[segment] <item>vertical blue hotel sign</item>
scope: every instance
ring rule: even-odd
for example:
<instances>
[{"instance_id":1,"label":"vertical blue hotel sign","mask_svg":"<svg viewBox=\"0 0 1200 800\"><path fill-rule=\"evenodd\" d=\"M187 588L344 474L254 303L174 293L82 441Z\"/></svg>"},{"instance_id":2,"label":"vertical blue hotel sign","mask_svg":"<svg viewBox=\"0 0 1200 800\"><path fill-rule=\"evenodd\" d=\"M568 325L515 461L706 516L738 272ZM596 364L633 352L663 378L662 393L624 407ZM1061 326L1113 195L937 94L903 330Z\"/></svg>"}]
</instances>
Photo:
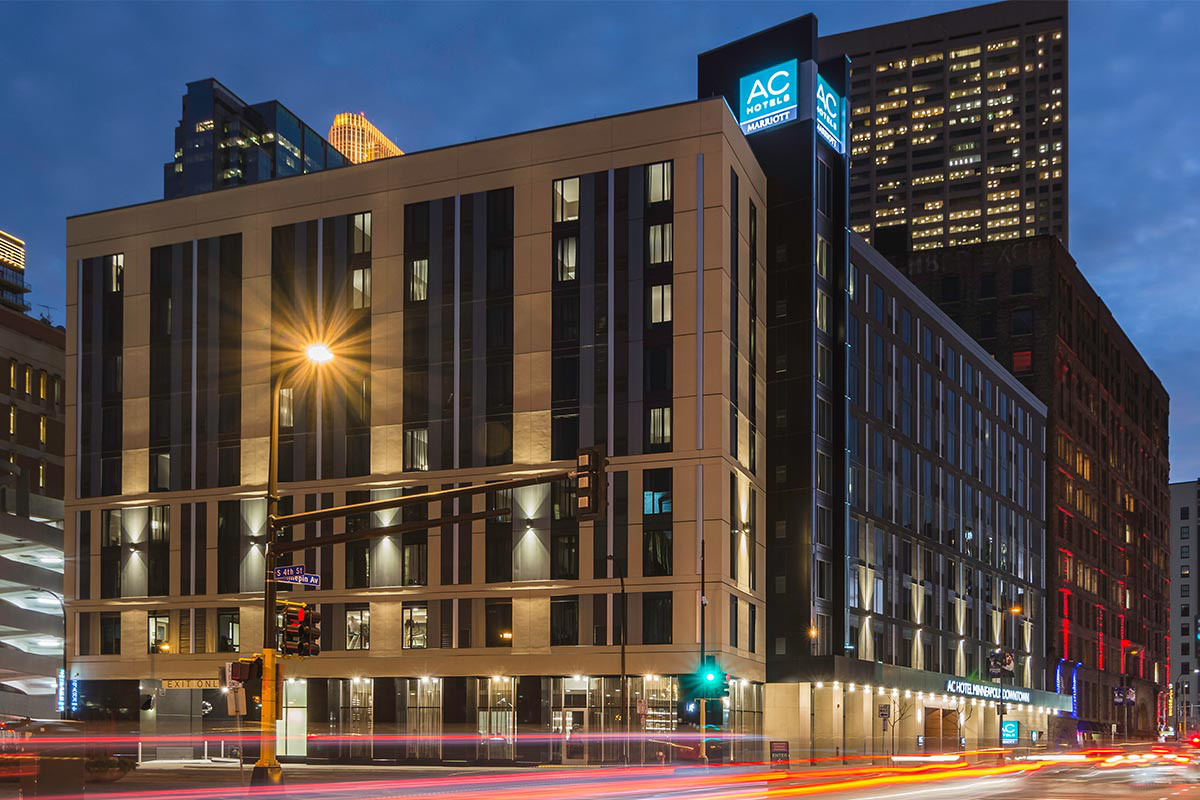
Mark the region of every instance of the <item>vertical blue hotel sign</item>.
<instances>
[{"instance_id":1,"label":"vertical blue hotel sign","mask_svg":"<svg viewBox=\"0 0 1200 800\"><path fill-rule=\"evenodd\" d=\"M838 153L845 153L844 130L845 124L843 104L843 100L820 74L818 74L815 102L815 115L817 131Z\"/></svg>"},{"instance_id":2,"label":"vertical blue hotel sign","mask_svg":"<svg viewBox=\"0 0 1200 800\"><path fill-rule=\"evenodd\" d=\"M797 60L793 59L740 78L739 124L745 135L798 119L798 97Z\"/></svg>"}]
</instances>

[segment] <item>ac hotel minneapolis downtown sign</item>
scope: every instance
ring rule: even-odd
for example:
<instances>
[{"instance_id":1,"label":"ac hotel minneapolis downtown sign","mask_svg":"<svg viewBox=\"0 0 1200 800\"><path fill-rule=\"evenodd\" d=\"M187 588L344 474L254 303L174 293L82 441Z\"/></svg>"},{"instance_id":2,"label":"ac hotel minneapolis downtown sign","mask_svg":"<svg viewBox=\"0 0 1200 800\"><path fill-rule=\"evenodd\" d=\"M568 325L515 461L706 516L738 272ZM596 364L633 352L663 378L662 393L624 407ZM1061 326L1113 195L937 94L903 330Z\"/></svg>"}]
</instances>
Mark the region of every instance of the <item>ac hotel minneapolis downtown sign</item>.
<instances>
[{"instance_id":1,"label":"ac hotel minneapolis downtown sign","mask_svg":"<svg viewBox=\"0 0 1200 800\"><path fill-rule=\"evenodd\" d=\"M1030 691L1018 688L989 683L977 683L963 680L949 679L946 683L946 694L960 695L987 700L1030 704L1032 700L1032 695Z\"/></svg>"}]
</instances>

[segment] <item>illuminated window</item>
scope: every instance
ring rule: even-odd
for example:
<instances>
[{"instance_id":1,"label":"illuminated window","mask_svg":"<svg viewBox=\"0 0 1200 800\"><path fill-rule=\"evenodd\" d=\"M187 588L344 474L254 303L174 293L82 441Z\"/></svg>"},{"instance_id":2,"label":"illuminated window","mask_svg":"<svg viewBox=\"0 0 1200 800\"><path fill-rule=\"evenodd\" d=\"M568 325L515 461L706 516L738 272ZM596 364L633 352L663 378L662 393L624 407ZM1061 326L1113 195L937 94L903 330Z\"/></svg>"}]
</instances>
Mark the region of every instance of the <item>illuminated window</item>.
<instances>
[{"instance_id":1,"label":"illuminated window","mask_svg":"<svg viewBox=\"0 0 1200 800\"><path fill-rule=\"evenodd\" d=\"M556 246L556 277L558 281L575 281L576 275L578 240L575 236L558 239Z\"/></svg>"},{"instance_id":2,"label":"illuminated window","mask_svg":"<svg viewBox=\"0 0 1200 800\"><path fill-rule=\"evenodd\" d=\"M45 400L47 396L47 373L43 370L39 372L39 397L41 400Z\"/></svg>"},{"instance_id":3,"label":"illuminated window","mask_svg":"<svg viewBox=\"0 0 1200 800\"><path fill-rule=\"evenodd\" d=\"M673 410L669 407L650 408L650 445L669 445L672 441L671 418Z\"/></svg>"},{"instance_id":4,"label":"illuminated window","mask_svg":"<svg viewBox=\"0 0 1200 800\"><path fill-rule=\"evenodd\" d=\"M554 204L553 215L553 222L563 222L579 220L579 177L572 178L561 179L553 181L553 200Z\"/></svg>"},{"instance_id":5,"label":"illuminated window","mask_svg":"<svg viewBox=\"0 0 1200 800\"><path fill-rule=\"evenodd\" d=\"M346 641L345 650L370 650L370 608L355 608L345 610L346 620Z\"/></svg>"},{"instance_id":6,"label":"illuminated window","mask_svg":"<svg viewBox=\"0 0 1200 800\"><path fill-rule=\"evenodd\" d=\"M9 412L9 435L15 435L17 424L17 409L15 406L11 406Z\"/></svg>"},{"instance_id":7,"label":"illuminated window","mask_svg":"<svg viewBox=\"0 0 1200 800\"><path fill-rule=\"evenodd\" d=\"M352 252L356 254L367 253L371 252L372 226L372 212L366 212L353 215L353 233Z\"/></svg>"},{"instance_id":8,"label":"illuminated window","mask_svg":"<svg viewBox=\"0 0 1200 800\"><path fill-rule=\"evenodd\" d=\"M33 378L33 370L32 366L26 365L25 370L25 394L32 394Z\"/></svg>"},{"instance_id":9,"label":"illuminated window","mask_svg":"<svg viewBox=\"0 0 1200 800\"><path fill-rule=\"evenodd\" d=\"M39 440L41 444L45 445L47 440L47 417L44 415L39 415Z\"/></svg>"},{"instance_id":10,"label":"illuminated window","mask_svg":"<svg viewBox=\"0 0 1200 800\"><path fill-rule=\"evenodd\" d=\"M18 366L16 360L10 362L10 388L15 390L18 385Z\"/></svg>"},{"instance_id":11,"label":"illuminated window","mask_svg":"<svg viewBox=\"0 0 1200 800\"><path fill-rule=\"evenodd\" d=\"M427 645L427 631L428 609L425 601L402 602L402 649L425 649Z\"/></svg>"},{"instance_id":12,"label":"illuminated window","mask_svg":"<svg viewBox=\"0 0 1200 800\"><path fill-rule=\"evenodd\" d=\"M280 428L292 428L294 425L294 389L290 387L280 389L279 404L279 411L278 415Z\"/></svg>"},{"instance_id":13,"label":"illuminated window","mask_svg":"<svg viewBox=\"0 0 1200 800\"><path fill-rule=\"evenodd\" d=\"M649 226L649 264L655 265L673 261L673 223L664 223Z\"/></svg>"},{"instance_id":14,"label":"illuminated window","mask_svg":"<svg viewBox=\"0 0 1200 800\"><path fill-rule=\"evenodd\" d=\"M1014 351L1012 358L1013 369L1013 373L1019 375L1028 373L1032 371L1032 353L1029 349L1028 350Z\"/></svg>"},{"instance_id":15,"label":"illuminated window","mask_svg":"<svg viewBox=\"0 0 1200 800\"><path fill-rule=\"evenodd\" d=\"M372 284L371 267L365 267L352 270L352 307L356 309L366 309L371 307Z\"/></svg>"},{"instance_id":16,"label":"illuminated window","mask_svg":"<svg viewBox=\"0 0 1200 800\"><path fill-rule=\"evenodd\" d=\"M818 275L827 280L829 276L829 268L832 261L832 246L830 242L821 236L817 236L817 242L816 265Z\"/></svg>"},{"instance_id":17,"label":"illuminated window","mask_svg":"<svg viewBox=\"0 0 1200 800\"><path fill-rule=\"evenodd\" d=\"M38 473L38 484L39 488L44 489L46 486L46 462L43 460L39 462Z\"/></svg>"},{"instance_id":18,"label":"illuminated window","mask_svg":"<svg viewBox=\"0 0 1200 800\"><path fill-rule=\"evenodd\" d=\"M428 271L429 263L428 258L414 259L411 264L410 269L408 294L410 301L418 302L427 300L428 290Z\"/></svg>"},{"instance_id":19,"label":"illuminated window","mask_svg":"<svg viewBox=\"0 0 1200 800\"><path fill-rule=\"evenodd\" d=\"M672 162L667 161L648 165L647 172L648 203L669 202L672 198Z\"/></svg>"},{"instance_id":20,"label":"illuminated window","mask_svg":"<svg viewBox=\"0 0 1200 800\"><path fill-rule=\"evenodd\" d=\"M403 448L403 469L407 471L425 471L429 469L428 454L428 429L423 428L408 429L404 431Z\"/></svg>"},{"instance_id":21,"label":"illuminated window","mask_svg":"<svg viewBox=\"0 0 1200 800\"><path fill-rule=\"evenodd\" d=\"M650 321L652 325L672 321L672 302L673 286L669 284L656 285L650 286Z\"/></svg>"},{"instance_id":22,"label":"illuminated window","mask_svg":"<svg viewBox=\"0 0 1200 800\"><path fill-rule=\"evenodd\" d=\"M829 296L823 290L818 290L816 301L816 322L817 326L822 332L829 333Z\"/></svg>"}]
</instances>

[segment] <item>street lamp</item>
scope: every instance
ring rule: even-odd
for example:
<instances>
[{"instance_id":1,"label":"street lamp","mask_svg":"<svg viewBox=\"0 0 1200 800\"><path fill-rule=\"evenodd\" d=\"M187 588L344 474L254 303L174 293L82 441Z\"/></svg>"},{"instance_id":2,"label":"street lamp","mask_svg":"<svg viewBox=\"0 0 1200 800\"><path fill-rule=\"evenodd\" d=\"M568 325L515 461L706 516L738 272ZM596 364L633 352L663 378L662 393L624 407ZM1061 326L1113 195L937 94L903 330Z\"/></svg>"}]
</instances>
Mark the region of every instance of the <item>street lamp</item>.
<instances>
[{"instance_id":1,"label":"street lamp","mask_svg":"<svg viewBox=\"0 0 1200 800\"><path fill-rule=\"evenodd\" d=\"M251 786L282 784L282 771L276 755L275 711L279 702L276 672L276 661L278 641L276 614L276 586L274 581L276 530L279 501L278 481L280 396L286 380L292 378L305 363L318 367L334 360L334 352L327 343L309 342L301 351L305 359L287 364L272 376L270 387L270 419L268 448L267 505L267 540L265 546L263 650L262 707L260 754L252 772Z\"/></svg>"},{"instance_id":2,"label":"street lamp","mask_svg":"<svg viewBox=\"0 0 1200 800\"><path fill-rule=\"evenodd\" d=\"M38 587L29 587L30 590L50 595L59 605L62 615L62 677L57 688L56 696L61 693L63 708L60 712L60 719L67 719L68 697L67 699L69 677L67 657L67 616L63 597L49 589Z\"/></svg>"}]
</instances>

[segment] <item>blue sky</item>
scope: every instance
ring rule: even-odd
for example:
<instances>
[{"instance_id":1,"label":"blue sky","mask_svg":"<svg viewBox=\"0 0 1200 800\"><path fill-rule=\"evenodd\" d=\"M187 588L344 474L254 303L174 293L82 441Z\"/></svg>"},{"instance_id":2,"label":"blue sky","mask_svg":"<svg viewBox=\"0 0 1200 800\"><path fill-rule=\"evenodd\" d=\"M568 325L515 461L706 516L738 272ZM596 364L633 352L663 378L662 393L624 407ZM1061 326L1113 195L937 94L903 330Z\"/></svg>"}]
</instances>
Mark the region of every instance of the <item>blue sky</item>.
<instances>
[{"instance_id":1,"label":"blue sky","mask_svg":"<svg viewBox=\"0 0 1200 800\"><path fill-rule=\"evenodd\" d=\"M316 129L325 130L337 110L361 111L409 151L690 99L695 95L695 54L810 10L818 16L821 32L836 32L974 5L962 2L845 2L765 3L305 4L298 3L3 4L6 39L0 54L0 227L27 240L34 312L43 304L62 322L65 216L162 198L161 165L170 158L185 82L215 76L250 103L278 98ZM1070 247L1079 264L1171 393L1172 480L1200 478L1200 150L1195 146L1200 125L1200 54L1193 37L1200 24L1200 3L1073 3L1070 12Z\"/></svg>"}]
</instances>

